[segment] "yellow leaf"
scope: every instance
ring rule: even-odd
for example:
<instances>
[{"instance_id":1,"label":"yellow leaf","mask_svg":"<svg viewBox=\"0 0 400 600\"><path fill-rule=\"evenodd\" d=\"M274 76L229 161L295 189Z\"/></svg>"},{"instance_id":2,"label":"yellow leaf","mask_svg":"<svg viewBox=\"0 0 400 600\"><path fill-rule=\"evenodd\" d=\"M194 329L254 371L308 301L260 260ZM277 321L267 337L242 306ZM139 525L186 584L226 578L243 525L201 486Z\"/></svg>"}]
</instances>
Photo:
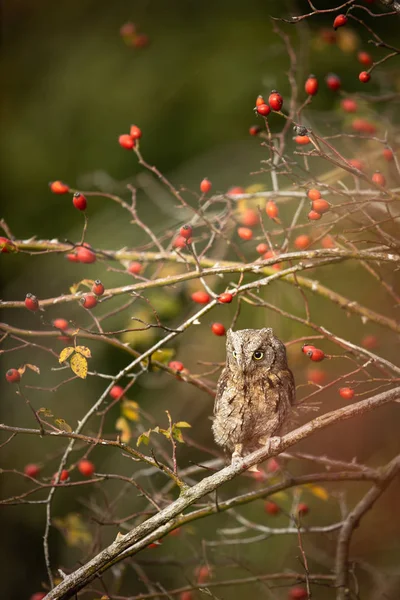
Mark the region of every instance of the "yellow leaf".
<instances>
[{"instance_id":1,"label":"yellow leaf","mask_svg":"<svg viewBox=\"0 0 400 600\"><path fill-rule=\"evenodd\" d=\"M131 438L131 430L127 420L123 417L119 417L121 418L118 418L115 425L116 429L120 432L120 437L122 442L125 443L129 443L129 442Z\"/></svg>"},{"instance_id":2,"label":"yellow leaf","mask_svg":"<svg viewBox=\"0 0 400 600\"><path fill-rule=\"evenodd\" d=\"M93 280L87 279L86 279L81 280L81 281L70 286L70 290L71 294L76 294L80 287L81 286L88 287L86 288L91 288L93 284Z\"/></svg>"},{"instance_id":3,"label":"yellow leaf","mask_svg":"<svg viewBox=\"0 0 400 600\"><path fill-rule=\"evenodd\" d=\"M73 372L80 378L85 379L87 375L88 367L86 358L80 354L76 353L72 357L70 361L70 365Z\"/></svg>"},{"instance_id":4,"label":"yellow leaf","mask_svg":"<svg viewBox=\"0 0 400 600\"><path fill-rule=\"evenodd\" d=\"M188 423L184 421L180 421L174 424L176 427L183 428L191 428L191 425Z\"/></svg>"},{"instance_id":5,"label":"yellow leaf","mask_svg":"<svg viewBox=\"0 0 400 600\"><path fill-rule=\"evenodd\" d=\"M149 431L144 432L138 437L136 446L137 445L138 447L142 442L146 445L148 445L149 444L151 429L147 430Z\"/></svg>"},{"instance_id":6,"label":"yellow leaf","mask_svg":"<svg viewBox=\"0 0 400 600\"><path fill-rule=\"evenodd\" d=\"M17 369L19 370L18 371L22 376L25 372L26 368L28 368L37 373L38 374L40 374L40 368L35 365L30 364L26 364Z\"/></svg>"},{"instance_id":7,"label":"yellow leaf","mask_svg":"<svg viewBox=\"0 0 400 600\"><path fill-rule=\"evenodd\" d=\"M62 363L66 361L74 352L74 348L72 347L65 347L61 352L59 358L59 363Z\"/></svg>"},{"instance_id":8,"label":"yellow leaf","mask_svg":"<svg viewBox=\"0 0 400 600\"><path fill-rule=\"evenodd\" d=\"M168 363L173 357L175 355L175 351L174 349L166 348L162 348L164 349L159 349L154 352L151 356L151 359L164 364Z\"/></svg>"},{"instance_id":9,"label":"yellow leaf","mask_svg":"<svg viewBox=\"0 0 400 600\"><path fill-rule=\"evenodd\" d=\"M249 194L258 193L264 191L265 187L264 185L260 184L252 184L246 188L245 192Z\"/></svg>"},{"instance_id":10,"label":"yellow leaf","mask_svg":"<svg viewBox=\"0 0 400 600\"><path fill-rule=\"evenodd\" d=\"M75 348L76 352L77 352L87 358L91 358L91 352L89 348L84 346L76 346Z\"/></svg>"},{"instance_id":11,"label":"yellow leaf","mask_svg":"<svg viewBox=\"0 0 400 600\"><path fill-rule=\"evenodd\" d=\"M329 499L329 495L326 489L321 486L314 485L310 483L307 487L312 494L318 498L325 501Z\"/></svg>"},{"instance_id":12,"label":"yellow leaf","mask_svg":"<svg viewBox=\"0 0 400 600\"><path fill-rule=\"evenodd\" d=\"M37 411L37 413L42 415L45 417L53 417L53 414L51 410L47 408L43 407Z\"/></svg>"},{"instance_id":13,"label":"yellow leaf","mask_svg":"<svg viewBox=\"0 0 400 600\"><path fill-rule=\"evenodd\" d=\"M288 498L288 494L282 491L280 492L278 492L268 497L268 499L270 499L274 501L275 502L283 502L287 500Z\"/></svg>"},{"instance_id":14,"label":"yellow leaf","mask_svg":"<svg viewBox=\"0 0 400 600\"><path fill-rule=\"evenodd\" d=\"M92 541L92 535L87 527L86 523L78 513L71 513L62 518L53 518L53 525L60 530L65 537L66 541L69 546L76 547L88 546Z\"/></svg>"},{"instance_id":15,"label":"yellow leaf","mask_svg":"<svg viewBox=\"0 0 400 600\"><path fill-rule=\"evenodd\" d=\"M71 427L64 419L58 418L54 420L55 423L60 430L67 432L72 432L72 428Z\"/></svg>"},{"instance_id":16,"label":"yellow leaf","mask_svg":"<svg viewBox=\"0 0 400 600\"><path fill-rule=\"evenodd\" d=\"M131 421L138 421L139 419L139 405L134 401L124 399L121 404L121 409L122 415Z\"/></svg>"}]
</instances>

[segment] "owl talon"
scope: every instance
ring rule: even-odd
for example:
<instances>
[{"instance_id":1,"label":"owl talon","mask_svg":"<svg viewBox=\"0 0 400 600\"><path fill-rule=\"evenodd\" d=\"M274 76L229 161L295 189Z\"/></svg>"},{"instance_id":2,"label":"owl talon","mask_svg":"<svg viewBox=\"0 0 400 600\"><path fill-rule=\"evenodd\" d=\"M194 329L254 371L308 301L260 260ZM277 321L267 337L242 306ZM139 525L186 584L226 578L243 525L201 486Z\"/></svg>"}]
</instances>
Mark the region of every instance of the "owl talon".
<instances>
[{"instance_id":1,"label":"owl talon","mask_svg":"<svg viewBox=\"0 0 400 600\"><path fill-rule=\"evenodd\" d=\"M270 438L266 441L266 448L267 446L269 452L271 452L276 453L279 448L281 442L281 438L279 436L275 436Z\"/></svg>"}]
</instances>

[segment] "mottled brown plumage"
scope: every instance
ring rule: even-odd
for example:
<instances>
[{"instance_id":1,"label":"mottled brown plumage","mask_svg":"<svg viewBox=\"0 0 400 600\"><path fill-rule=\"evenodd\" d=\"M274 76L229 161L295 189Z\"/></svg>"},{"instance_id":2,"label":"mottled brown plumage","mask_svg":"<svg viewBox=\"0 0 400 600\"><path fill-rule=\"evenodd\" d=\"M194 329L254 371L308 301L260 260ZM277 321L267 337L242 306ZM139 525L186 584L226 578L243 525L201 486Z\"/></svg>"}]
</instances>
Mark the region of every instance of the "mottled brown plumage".
<instances>
[{"instance_id":1,"label":"mottled brown plumage","mask_svg":"<svg viewBox=\"0 0 400 600\"><path fill-rule=\"evenodd\" d=\"M216 442L235 457L242 457L265 445L271 437L278 434L289 417L290 410L295 398L295 385L293 375L288 366L285 346L273 333L271 327L258 330L246 329L234 332L230 329L227 333L226 349L227 353L226 365L218 382L214 408L213 434Z\"/></svg>"}]
</instances>

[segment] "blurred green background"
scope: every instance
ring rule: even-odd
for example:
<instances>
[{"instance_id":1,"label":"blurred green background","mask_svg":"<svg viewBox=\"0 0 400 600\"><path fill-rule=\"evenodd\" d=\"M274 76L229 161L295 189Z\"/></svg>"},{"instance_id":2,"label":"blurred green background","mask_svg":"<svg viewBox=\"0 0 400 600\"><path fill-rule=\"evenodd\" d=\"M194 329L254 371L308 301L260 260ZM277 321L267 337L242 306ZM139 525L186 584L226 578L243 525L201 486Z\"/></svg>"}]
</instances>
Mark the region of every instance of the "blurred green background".
<instances>
[{"instance_id":1,"label":"blurred green background","mask_svg":"<svg viewBox=\"0 0 400 600\"><path fill-rule=\"evenodd\" d=\"M176 184L197 190L199 181L206 175L213 181L213 190L222 192L235 185L270 184L268 175L253 175L266 153L247 131L257 120L252 112L256 96L275 88L288 95L288 58L281 39L273 32L270 16L286 16L308 11L308 2L249 0L220 1L156 0L136 2L83 0L79 2L6 0L3 4L1 68L2 84L1 215L17 238L79 239L83 219L71 206L70 196L55 196L48 191L48 181L60 179L79 189L119 193L127 200L126 183L138 186L138 212L157 234L176 227L188 218L159 183L139 169L134 155L119 148L117 137L135 123L143 129L142 153ZM163 547L140 554L141 565L153 581L160 581L165 588L185 584L202 561L219 564L218 579L299 567L296 539L285 537L244 546L205 547L200 540L215 538L215 529L234 525L226 515L193 526L179 538L168 538ZM330 14L302 22L302 26L281 26L291 35L299 60L299 82L311 71L320 78L320 92L310 110L311 124L337 126L344 120L338 109L338 99L325 89L322 79L330 71L340 73L345 90L360 91L354 52L366 45L367 36L358 29L353 37L343 33L340 46L321 43L320 28L331 26ZM8 575L3 582L2 597L16 600L27 598L46 580L42 551L43 506L3 507L1 563ZM103 279L108 286L126 283L126 277L107 271L104 266L70 264L55 255L27 258L21 254L0 257L2 299L23 299L28 290L42 297L67 293L69 285L86 277ZM144 376L129 394L162 426L167 407L175 420L184 419L194 425L189 437L215 452L210 430L212 398L161 373ZM398 447L398 426L391 406L361 420L342 425L342 443L338 450L335 428L311 439L306 449L348 459L354 456L377 465L391 458ZM386 510L373 512L355 538L354 552L367 561L391 569L400 559L399 528L394 489L381 502ZM117 206L100 198L90 198L88 241L97 248L111 249L136 246L147 241ZM33 406L47 406L73 425L104 388L104 382L94 378L60 388L56 395L31 391ZM381 354L393 360L398 353L398 341L389 333L372 326L361 328L358 319L347 319L340 310L313 300L314 319L358 343L365 332L379 335ZM52 441L19 437L2 450L2 467L22 469L27 462L46 460L48 478L63 446ZM224 339L216 339L210 345L208 329L198 328L174 345L178 357L194 373L201 371L198 361L224 361ZM241 316L239 327L273 326L285 341L307 333L303 329L264 311L245 310ZM59 517L78 511L87 519L94 502L90 488L57 492L53 513ZM31 385L56 385L61 375L48 371L55 363L30 348L4 356L1 370L29 361L39 365L47 377L45 384L29 374ZM363 299L363 285L371 285L367 275L347 265L338 276L334 269L328 270L324 280L339 291ZM181 289L148 296L174 325L191 310ZM9 387L1 389L0 421L32 427L30 415ZM312 569L329 571L333 549L333 539L317 537L306 547ZM95 342L91 346L96 370L113 373L126 364L126 357ZM66 545L61 533L53 531L51 538L52 564L73 568L82 552ZM132 473L132 464L118 453L95 450L91 456L100 472ZM325 524L339 518L336 500L330 499L327 506L309 494L312 523ZM147 48L127 47L119 33L120 27L130 20L150 39ZM267 299L295 312L302 298L282 283L273 289ZM371 84L371 91L399 84L398 68L389 63ZM27 490L27 484L18 475L2 474L3 498ZM0 318L16 325L39 329L39 321L21 311L9 311ZM140 509L143 503L133 491L117 506L121 517ZM379 18L373 27L394 43L398 21ZM379 289L369 300L377 309L394 316L393 304ZM179 455L182 466L204 459L205 451L185 448ZM146 588L129 574L120 594L135 594ZM266 519L261 502L242 511L254 521ZM234 600L244 597L245 588L227 588L215 596ZM304 364L294 353L291 359L298 382L305 382ZM69 305L61 313L53 309L48 317L77 318L77 308ZM378 119L393 124L396 106L384 105ZM109 526L97 541L97 550L115 537L117 529ZM345 362L325 367L332 379L349 367ZM349 483L349 504L367 488ZM327 409L340 405L333 392L322 399ZM225 325L234 314L234 305L219 312ZM244 485L242 481L223 488L224 496ZM113 431L117 408L107 422L107 432ZM184 573L167 561L184 560ZM332 597L327 590L315 590L315 598ZM105 486L110 497L118 487L111 483ZM207 325L220 318L218 313L206 318ZM264 587L251 588L268 598ZM286 587L273 597L285 599ZM288 520L282 516L273 524L284 525ZM140 480L152 490L153 480ZM152 340L144 336L141 348ZM249 489L259 484L249 481Z\"/></svg>"}]
</instances>

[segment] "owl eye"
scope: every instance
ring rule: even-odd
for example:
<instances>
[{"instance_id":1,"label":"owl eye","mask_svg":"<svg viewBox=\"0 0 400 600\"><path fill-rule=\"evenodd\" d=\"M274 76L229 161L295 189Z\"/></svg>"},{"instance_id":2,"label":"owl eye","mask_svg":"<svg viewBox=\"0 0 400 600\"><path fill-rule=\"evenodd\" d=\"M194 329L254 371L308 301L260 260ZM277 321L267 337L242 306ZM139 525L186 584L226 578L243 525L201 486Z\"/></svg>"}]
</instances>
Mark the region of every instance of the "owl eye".
<instances>
[{"instance_id":1,"label":"owl eye","mask_svg":"<svg viewBox=\"0 0 400 600\"><path fill-rule=\"evenodd\" d=\"M253 358L256 360L261 360L263 358L264 354L262 351L255 351L253 354Z\"/></svg>"},{"instance_id":2,"label":"owl eye","mask_svg":"<svg viewBox=\"0 0 400 600\"><path fill-rule=\"evenodd\" d=\"M234 358L237 358L237 352L235 351L232 352Z\"/></svg>"}]
</instances>

